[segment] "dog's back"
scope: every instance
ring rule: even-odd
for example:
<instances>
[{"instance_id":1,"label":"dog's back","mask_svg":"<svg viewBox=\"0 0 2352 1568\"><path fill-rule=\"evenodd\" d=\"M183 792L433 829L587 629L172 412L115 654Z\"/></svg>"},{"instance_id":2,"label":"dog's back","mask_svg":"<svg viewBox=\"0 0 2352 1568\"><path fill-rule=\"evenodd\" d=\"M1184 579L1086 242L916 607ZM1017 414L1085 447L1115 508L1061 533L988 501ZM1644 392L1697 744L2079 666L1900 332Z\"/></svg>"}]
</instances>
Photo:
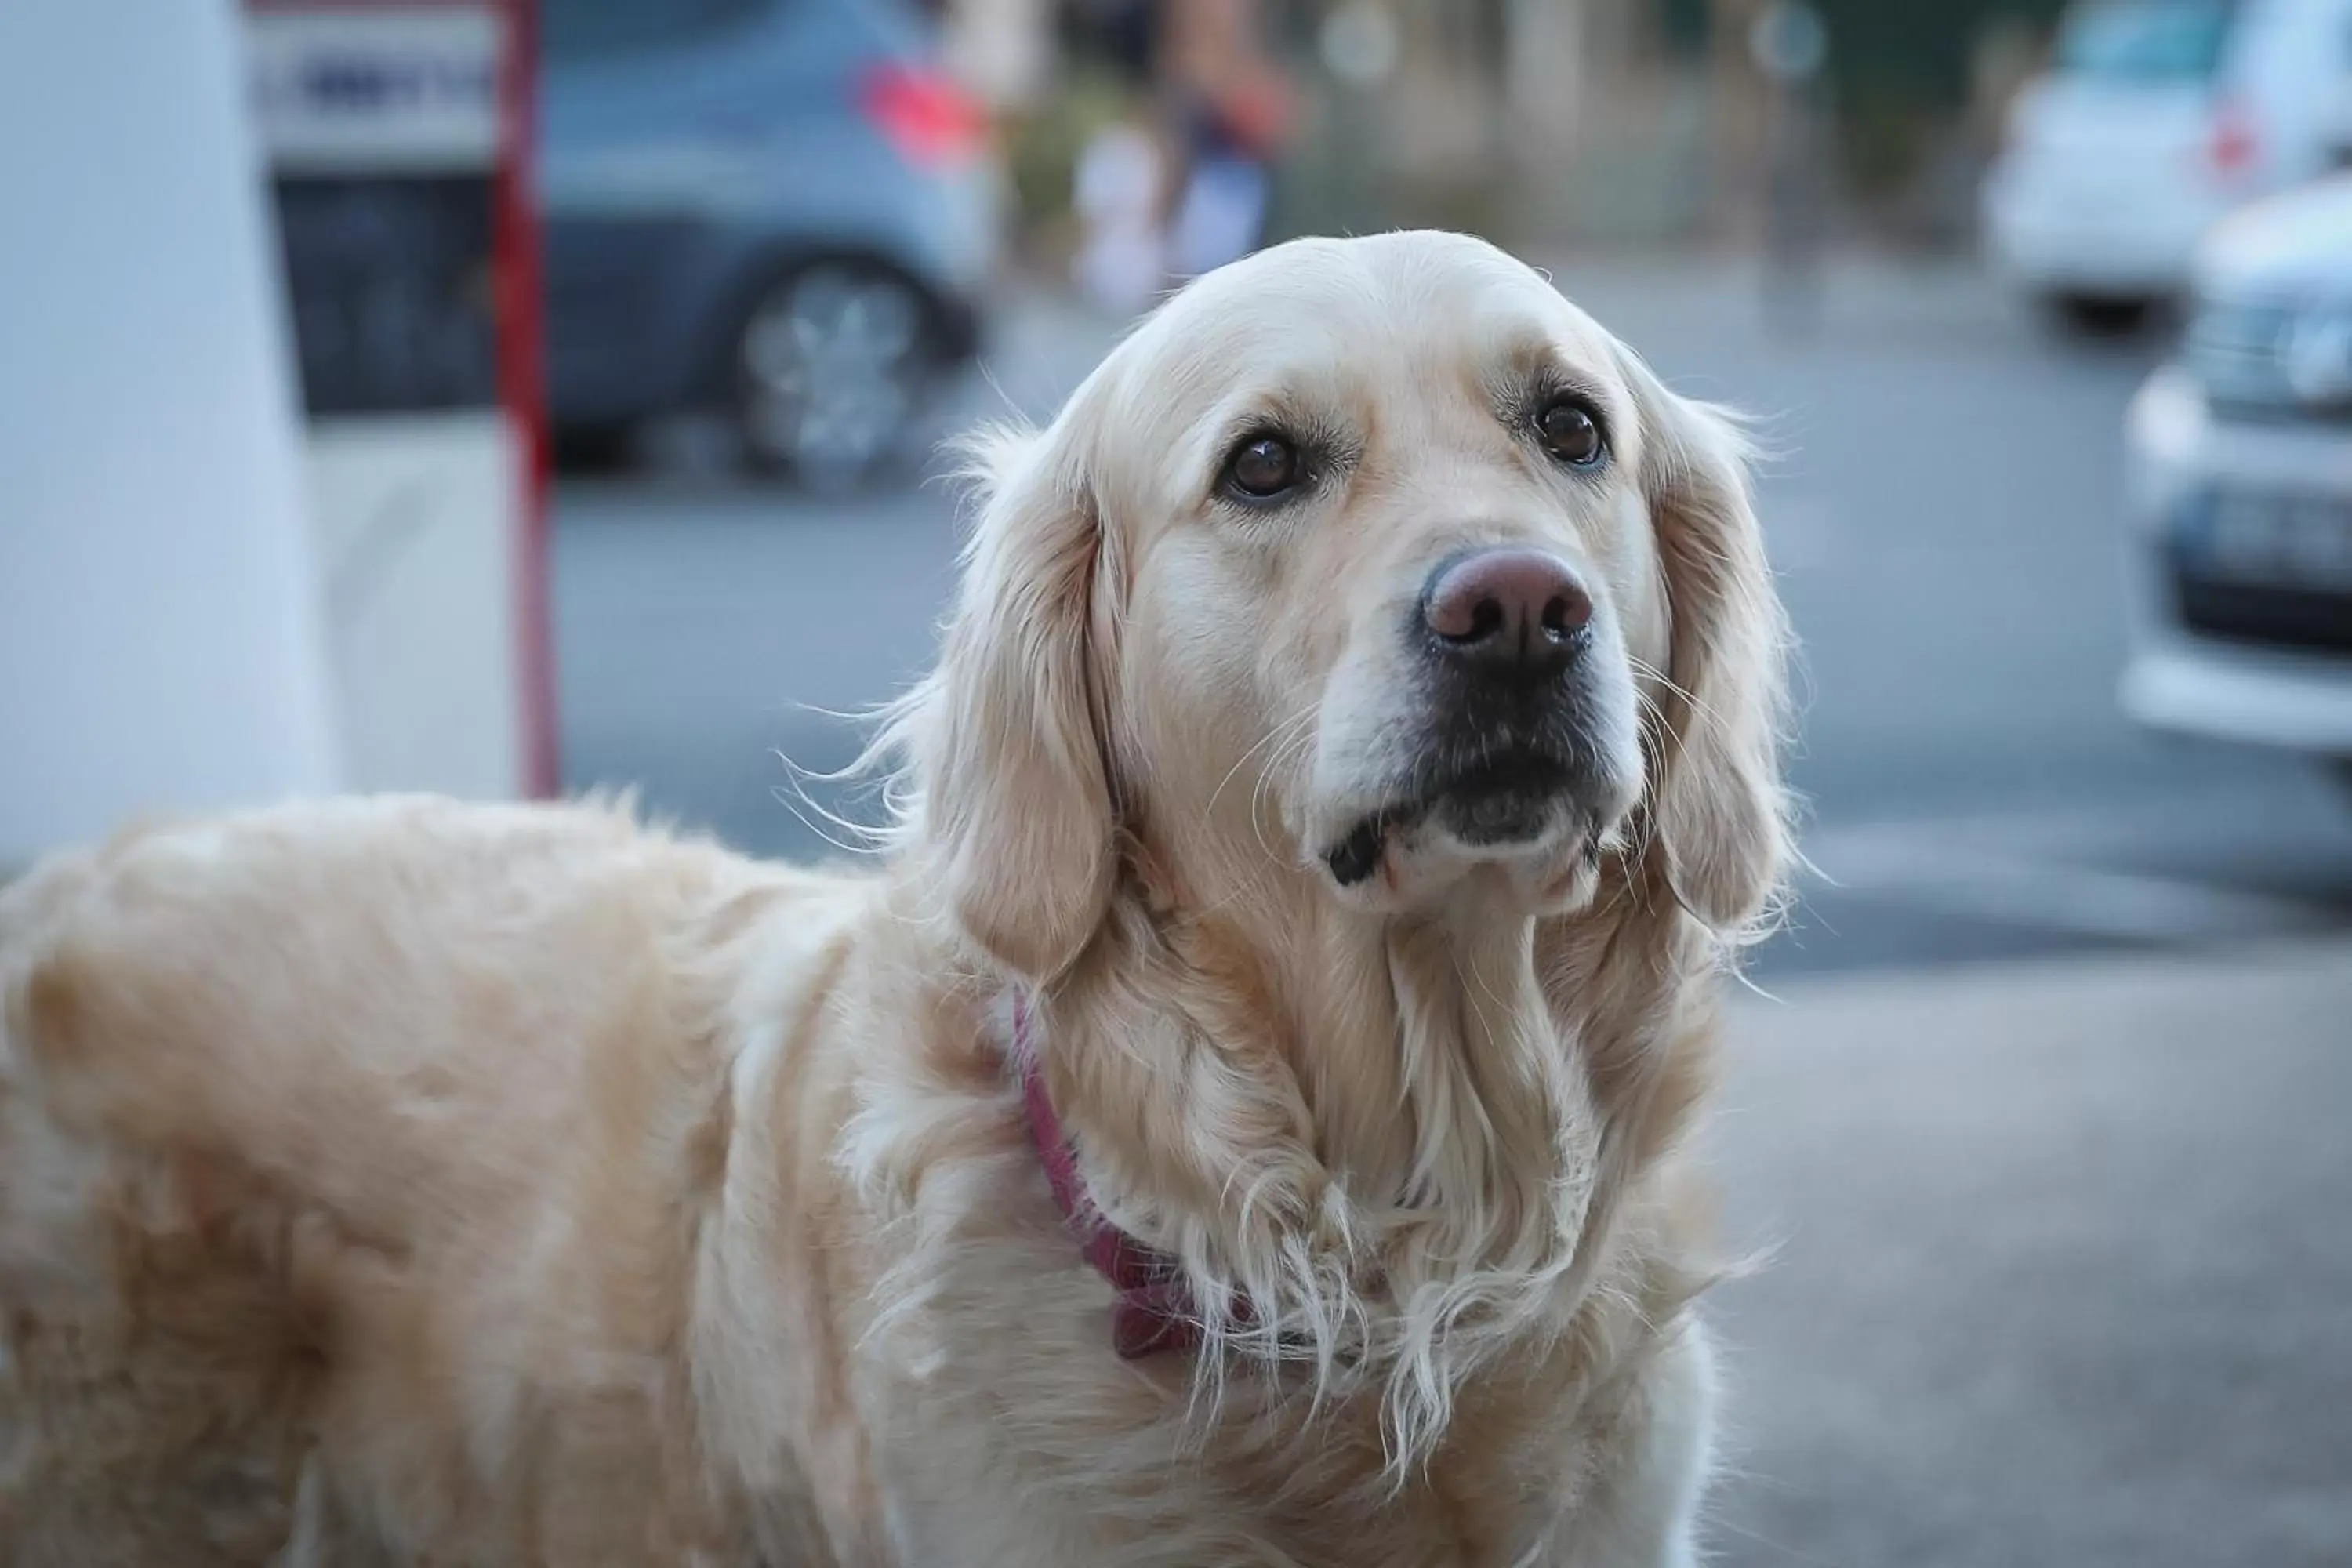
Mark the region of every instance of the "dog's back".
<instances>
[{"instance_id":1,"label":"dog's back","mask_svg":"<svg viewBox=\"0 0 2352 1568\"><path fill-rule=\"evenodd\" d=\"M415 800L334 804L128 836L102 852L50 864L0 897L0 1559L21 1563L372 1562L374 1547L457 1549L469 1560L639 1563L733 1548L738 1523L701 1480L680 1353L693 1229L681 1215L724 1160L725 1048L696 989L697 964L724 966L728 941L813 882L636 827L625 815L595 808L473 808Z\"/></svg>"}]
</instances>

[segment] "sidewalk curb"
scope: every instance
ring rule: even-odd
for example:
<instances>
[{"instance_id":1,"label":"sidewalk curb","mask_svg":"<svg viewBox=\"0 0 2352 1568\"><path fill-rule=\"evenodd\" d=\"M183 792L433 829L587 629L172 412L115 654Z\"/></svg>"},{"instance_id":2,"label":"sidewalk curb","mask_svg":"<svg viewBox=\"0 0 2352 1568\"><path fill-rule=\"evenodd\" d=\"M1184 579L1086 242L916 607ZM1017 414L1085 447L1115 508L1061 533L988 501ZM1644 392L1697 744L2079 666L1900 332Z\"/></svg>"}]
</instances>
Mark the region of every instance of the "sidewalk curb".
<instances>
[{"instance_id":1,"label":"sidewalk curb","mask_svg":"<svg viewBox=\"0 0 2352 1568\"><path fill-rule=\"evenodd\" d=\"M1792 975L1781 983L1744 988L1732 1002L1731 1015L1739 1031L1776 1032L1803 1021L1876 1013L1916 1016L1934 1026L1959 1014L2012 1017L2023 1030L2097 1028L2125 1022L2162 1031L2164 1000L2206 1001L2218 992L2259 988L2246 1002L2245 1016L2260 1016L2266 1004L2296 1008L2327 998L2341 1000L2347 1044L2352 1044L2352 934L2339 932L2260 937L2238 943L2042 956L1939 966L1923 965Z\"/></svg>"}]
</instances>

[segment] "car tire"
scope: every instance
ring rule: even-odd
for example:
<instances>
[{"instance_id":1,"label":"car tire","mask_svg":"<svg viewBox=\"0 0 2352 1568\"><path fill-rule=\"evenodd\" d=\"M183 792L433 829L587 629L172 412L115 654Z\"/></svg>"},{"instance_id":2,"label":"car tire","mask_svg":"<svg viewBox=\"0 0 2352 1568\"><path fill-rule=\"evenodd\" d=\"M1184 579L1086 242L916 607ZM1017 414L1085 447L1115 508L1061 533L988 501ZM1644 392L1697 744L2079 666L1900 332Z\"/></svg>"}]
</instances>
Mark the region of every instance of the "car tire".
<instances>
[{"instance_id":1,"label":"car tire","mask_svg":"<svg viewBox=\"0 0 2352 1568\"><path fill-rule=\"evenodd\" d=\"M777 278L756 294L730 343L734 417L746 457L753 467L826 493L854 489L908 473L925 444L921 436L947 371L933 302L922 287L889 267L865 260L832 259L803 264Z\"/></svg>"},{"instance_id":2,"label":"car tire","mask_svg":"<svg viewBox=\"0 0 2352 1568\"><path fill-rule=\"evenodd\" d=\"M2149 297L2062 291L2047 297L2045 307L2062 328L2075 336L2111 339L2132 336L2145 330L2154 317L2157 301Z\"/></svg>"}]
</instances>

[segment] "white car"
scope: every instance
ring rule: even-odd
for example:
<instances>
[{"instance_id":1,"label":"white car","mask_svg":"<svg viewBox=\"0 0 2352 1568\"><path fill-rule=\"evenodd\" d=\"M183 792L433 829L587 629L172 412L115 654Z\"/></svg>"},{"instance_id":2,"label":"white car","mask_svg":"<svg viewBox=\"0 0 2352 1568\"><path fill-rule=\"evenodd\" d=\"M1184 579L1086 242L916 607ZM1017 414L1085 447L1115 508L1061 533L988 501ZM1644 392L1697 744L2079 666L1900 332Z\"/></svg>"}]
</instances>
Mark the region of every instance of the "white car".
<instances>
[{"instance_id":1,"label":"white car","mask_svg":"<svg viewBox=\"0 0 2352 1568\"><path fill-rule=\"evenodd\" d=\"M2186 283L2196 243L2213 221L2248 201L2315 177L2352 153L2352 0L2097 0L2068 11L2050 71L2029 86L2011 108L2005 145L1982 188L1983 227L1995 262L2009 278L2087 327L2128 327Z\"/></svg>"},{"instance_id":2,"label":"white car","mask_svg":"<svg viewBox=\"0 0 2352 1568\"><path fill-rule=\"evenodd\" d=\"M2199 250L2189 321L2179 359L2156 373L2135 399L2127 426L2137 565L2133 647L2120 692L2126 710L2143 723L2168 731L2289 749L2329 761L2352 783L2352 174L2258 205L2223 222Z\"/></svg>"}]
</instances>

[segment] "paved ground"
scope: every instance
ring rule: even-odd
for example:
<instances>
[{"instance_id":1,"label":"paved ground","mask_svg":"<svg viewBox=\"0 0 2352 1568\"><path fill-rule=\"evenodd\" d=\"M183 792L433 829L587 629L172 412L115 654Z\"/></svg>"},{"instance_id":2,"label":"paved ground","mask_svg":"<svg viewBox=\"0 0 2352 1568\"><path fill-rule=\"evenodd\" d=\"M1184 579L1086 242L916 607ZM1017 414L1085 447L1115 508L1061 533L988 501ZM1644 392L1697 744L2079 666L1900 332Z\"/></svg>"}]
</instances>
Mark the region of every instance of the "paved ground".
<instances>
[{"instance_id":1,"label":"paved ground","mask_svg":"<svg viewBox=\"0 0 2352 1568\"><path fill-rule=\"evenodd\" d=\"M2339 941L2263 951L1790 982L1781 1003L1747 1005L1716 1142L1736 1234L1780 1247L1756 1276L1724 1288L1714 1306L1732 1380L1733 1472L1717 1510L1717 1562L1746 1568L2340 1568L2352 1560L2352 1146L2343 1131L2352 1085L2352 946Z\"/></svg>"},{"instance_id":2,"label":"paved ground","mask_svg":"<svg viewBox=\"0 0 2352 1568\"><path fill-rule=\"evenodd\" d=\"M2314 770L2290 759L2161 743L2135 732L2112 701L2123 646L2120 418L2148 353L2056 342L1969 271L1847 268L1836 278L1818 338L1790 343L1763 330L1751 289L1724 268L1565 262L1557 278L1685 390L1726 397L1763 416L1780 457L1763 489L1767 527L1805 650L1805 733L1794 774L1812 803L1807 846L1817 868L1792 929L1764 955L1765 974L2242 938L2352 921L2352 805ZM854 755L856 729L810 710L850 710L891 694L922 664L950 576L956 524L944 489L822 503L702 476L642 474L568 482L559 496L556 591L567 765L573 783L636 781L653 803L758 850L803 855L824 846L778 795L788 775L774 752L821 770ZM1112 329L1073 310L1029 307L1006 319L989 371L962 408L1049 410L1108 343Z\"/></svg>"}]
</instances>

